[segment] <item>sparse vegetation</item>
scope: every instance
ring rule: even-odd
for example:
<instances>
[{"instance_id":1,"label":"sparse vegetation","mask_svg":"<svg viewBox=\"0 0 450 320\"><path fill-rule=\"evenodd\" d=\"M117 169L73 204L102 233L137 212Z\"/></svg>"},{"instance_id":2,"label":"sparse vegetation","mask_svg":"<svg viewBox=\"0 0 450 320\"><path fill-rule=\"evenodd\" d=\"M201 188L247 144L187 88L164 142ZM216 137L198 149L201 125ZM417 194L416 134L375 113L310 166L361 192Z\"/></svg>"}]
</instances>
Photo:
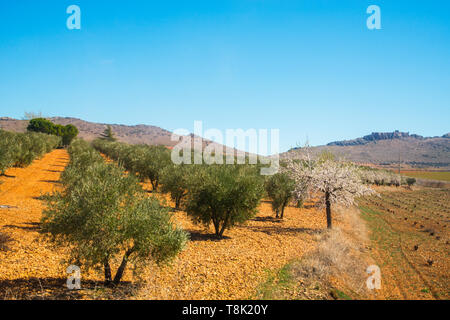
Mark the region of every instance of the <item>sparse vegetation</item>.
<instances>
[{"instance_id":1,"label":"sparse vegetation","mask_svg":"<svg viewBox=\"0 0 450 320\"><path fill-rule=\"evenodd\" d=\"M379 249L373 255L382 270L384 286L400 291L401 299L419 298L424 299L448 298L448 282L447 277L448 253L448 242L446 242L448 231L447 221L450 214L449 189L420 189L412 191L382 191L379 197L368 197L359 199L361 214L371 231L371 239ZM429 292L419 292L420 286L428 288Z\"/></svg>"}]
</instances>

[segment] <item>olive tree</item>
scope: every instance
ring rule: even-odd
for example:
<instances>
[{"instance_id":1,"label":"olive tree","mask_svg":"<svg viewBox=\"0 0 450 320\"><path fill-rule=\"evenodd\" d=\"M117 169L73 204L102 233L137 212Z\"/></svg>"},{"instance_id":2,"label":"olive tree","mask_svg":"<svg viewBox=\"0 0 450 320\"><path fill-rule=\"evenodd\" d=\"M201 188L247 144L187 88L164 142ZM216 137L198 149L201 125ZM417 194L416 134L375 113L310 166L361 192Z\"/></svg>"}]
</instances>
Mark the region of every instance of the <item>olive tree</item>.
<instances>
[{"instance_id":1,"label":"olive tree","mask_svg":"<svg viewBox=\"0 0 450 320\"><path fill-rule=\"evenodd\" d=\"M133 169L142 180L149 179L151 183L153 192L157 192L159 184L163 169L171 164L170 152L166 147L162 146L144 146L139 154L135 159L133 163Z\"/></svg>"},{"instance_id":2,"label":"olive tree","mask_svg":"<svg viewBox=\"0 0 450 320\"><path fill-rule=\"evenodd\" d=\"M294 180L290 178L287 173L278 173L269 177L265 185L267 194L272 201L272 209L276 214L276 218L283 218L285 208L289 203L292 199L294 194L295 184Z\"/></svg>"},{"instance_id":3,"label":"olive tree","mask_svg":"<svg viewBox=\"0 0 450 320\"><path fill-rule=\"evenodd\" d=\"M202 223L207 226L213 224L215 231L215 235L219 238L223 237L224 231L239 223L242 223L251 218L256 214L257 208L264 193L263 180L256 169L245 165L206 165L202 166L196 166L189 186L189 190L186 201L186 213L197 223Z\"/></svg>"},{"instance_id":4,"label":"olive tree","mask_svg":"<svg viewBox=\"0 0 450 320\"><path fill-rule=\"evenodd\" d=\"M42 224L43 231L48 233L50 237L55 243L70 248L70 261L86 268L103 268L106 285L119 284L128 263L136 263L145 261L152 258L159 264L168 261L181 251L187 240L187 234L171 223L171 216L166 208L162 207L157 199L147 197L134 176L125 175L122 169L115 164L106 164L95 160L90 164L84 161L71 161L68 169L73 170L69 176L78 178L62 178L63 190L47 196L47 208L43 211ZM86 158L86 146L81 145L71 151L83 154ZM116 274L113 279L111 266L113 262L117 262L118 266Z\"/></svg>"},{"instance_id":5,"label":"olive tree","mask_svg":"<svg viewBox=\"0 0 450 320\"><path fill-rule=\"evenodd\" d=\"M182 164L180 165L171 165L164 168L161 173L161 177L160 181L161 185L161 193L170 193L171 198L175 203L175 209L180 209L182 201L186 196L188 191L191 176L190 173L191 166Z\"/></svg>"}]
</instances>

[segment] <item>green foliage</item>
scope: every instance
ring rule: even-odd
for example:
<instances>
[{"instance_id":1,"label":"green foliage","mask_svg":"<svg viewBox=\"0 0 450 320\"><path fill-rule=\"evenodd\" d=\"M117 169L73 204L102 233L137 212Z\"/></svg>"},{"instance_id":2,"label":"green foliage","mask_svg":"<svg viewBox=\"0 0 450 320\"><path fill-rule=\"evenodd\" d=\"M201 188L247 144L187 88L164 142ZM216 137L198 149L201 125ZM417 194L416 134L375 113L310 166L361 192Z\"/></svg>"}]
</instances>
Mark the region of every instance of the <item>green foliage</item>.
<instances>
[{"instance_id":1,"label":"green foliage","mask_svg":"<svg viewBox=\"0 0 450 320\"><path fill-rule=\"evenodd\" d=\"M49 120L42 118L35 118L30 120L26 131L32 132L36 132L45 133L50 135L54 135L58 136L62 138L62 145L66 146L70 145L71 141L79 134L78 129L74 126L69 124L65 126L55 124Z\"/></svg>"},{"instance_id":2,"label":"green foliage","mask_svg":"<svg viewBox=\"0 0 450 320\"><path fill-rule=\"evenodd\" d=\"M79 132L77 128L73 125L69 124L69 125L64 126L61 134L62 140L63 145L68 146L72 141L78 134Z\"/></svg>"},{"instance_id":3,"label":"green foliage","mask_svg":"<svg viewBox=\"0 0 450 320\"><path fill-rule=\"evenodd\" d=\"M238 223L242 223L251 218L256 214L257 208L264 193L263 181L259 173L254 167L242 165L205 165L203 166L195 166L186 201L186 211L192 218L194 222L201 223L208 225L212 223L215 229L215 233L217 237L222 237L225 230L230 228Z\"/></svg>"},{"instance_id":4,"label":"green foliage","mask_svg":"<svg viewBox=\"0 0 450 320\"><path fill-rule=\"evenodd\" d=\"M14 166L23 167L27 166L32 163L33 160L40 157L49 152L60 144L61 138L41 133L16 133L0 130L0 174L4 173L6 169Z\"/></svg>"},{"instance_id":5,"label":"green foliage","mask_svg":"<svg viewBox=\"0 0 450 320\"><path fill-rule=\"evenodd\" d=\"M98 139L93 142L93 146L98 150L114 160L118 161L125 169L139 177L142 182L149 178L152 185L153 191L157 191L162 174L162 170L171 164L170 152L166 147L162 146L134 145L130 145L118 142L110 142Z\"/></svg>"},{"instance_id":6,"label":"green foliage","mask_svg":"<svg viewBox=\"0 0 450 320\"><path fill-rule=\"evenodd\" d=\"M192 166L181 164L183 165L170 165L164 168L161 173L161 191L164 193L170 193L171 198L175 203L175 208L179 209L183 200L187 194L191 177Z\"/></svg>"},{"instance_id":7,"label":"green foliage","mask_svg":"<svg viewBox=\"0 0 450 320\"><path fill-rule=\"evenodd\" d=\"M411 186L415 184L416 183L416 179L414 178L412 178L408 177L407 179L406 177L406 182L408 186Z\"/></svg>"},{"instance_id":8,"label":"green foliage","mask_svg":"<svg viewBox=\"0 0 450 320\"><path fill-rule=\"evenodd\" d=\"M277 173L277 174L270 176L266 182L265 186L267 194L272 201L272 210L276 213L276 217L283 218L285 208L293 198L293 194L295 187L295 181L289 177L286 173Z\"/></svg>"},{"instance_id":9,"label":"green foliage","mask_svg":"<svg viewBox=\"0 0 450 320\"><path fill-rule=\"evenodd\" d=\"M168 209L161 206L156 198L148 198L140 186L135 176L125 174L120 166L105 163L99 154L83 141L75 141L69 149L71 160L61 179L65 190L47 196L47 209L43 212L42 227L57 244L70 247L70 262L89 268L104 268L106 284L118 284L128 263L139 264L152 258L159 264L169 261L183 248L187 240L187 233L172 225ZM122 259L113 281L110 263L117 260L121 255Z\"/></svg>"}]
</instances>

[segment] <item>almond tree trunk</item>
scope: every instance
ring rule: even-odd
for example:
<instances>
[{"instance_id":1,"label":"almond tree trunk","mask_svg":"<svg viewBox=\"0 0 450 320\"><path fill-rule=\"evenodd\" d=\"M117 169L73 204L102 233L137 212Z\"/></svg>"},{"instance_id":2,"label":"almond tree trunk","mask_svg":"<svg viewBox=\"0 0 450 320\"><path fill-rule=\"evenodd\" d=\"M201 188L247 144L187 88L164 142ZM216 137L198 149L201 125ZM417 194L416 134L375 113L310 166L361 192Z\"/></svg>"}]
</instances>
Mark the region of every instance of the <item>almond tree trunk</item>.
<instances>
[{"instance_id":1,"label":"almond tree trunk","mask_svg":"<svg viewBox=\"0 0 450 320\"><path fill-rule=\"evenodd\" d=\"M331 209L330 194L327 190L327 192L325 192L325 201L326 207L327 223L327 227L328 229L332 229L332 224Z\"/></svg>"}]
</instances>

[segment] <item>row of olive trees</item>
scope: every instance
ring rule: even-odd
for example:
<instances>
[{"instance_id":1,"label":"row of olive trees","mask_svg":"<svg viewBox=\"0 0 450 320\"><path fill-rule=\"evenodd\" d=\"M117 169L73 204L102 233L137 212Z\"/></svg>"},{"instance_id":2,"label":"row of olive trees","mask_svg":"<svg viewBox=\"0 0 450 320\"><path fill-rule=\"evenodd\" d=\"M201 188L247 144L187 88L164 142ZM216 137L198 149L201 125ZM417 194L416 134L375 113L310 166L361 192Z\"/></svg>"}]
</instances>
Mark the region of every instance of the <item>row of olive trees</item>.
<instances>
[{"instance_id":1,"label":"row of olive trees","mask_svg":"<svg viewBox=\"0 0 450 320\"><path fill-rule=\"evenodd\" d=\"M162 146L134 145L118 142L111 142L105 139L98 139L93 142L93 146L99 151L103 153L110 158L116 161L121 165L129 172L138 176L141 181L149 180L151 183L153 191L157 192L158 189L163 169L171 165L170 151L166 147Z\"/></svg>"},{"instance_id":2,"label":"row of olive trees","mask_svg":"<svg viewBox=\"0 0 450 320\"><path fill-rule=\"evenodd\" d=\"M105 163L101 155L83 140L75 140L69 148L70 162L61 177L62 189L46 196L47 208L43 213L42 228L55 243L70 248L70 263L87 268L103 269L106 285L119 284L128 263L138 267L151 258L159 264L169 261L185 247L188 237L184 231L172 224L169 210L161 205L156 198L147 196L141 187L137 178L133 175L126 174L121 166L113 163ZM112 270L114 265L118 266L114 278Z\"/></svg>"},{"instance_id":3,"label":"row of olive trees","mask_svg":"<svg viewBox=\"0 0 450 320\"><path fill-rule=\"evenodd\" d=\"M16 133L0 130L0 174L4 174L5 170L13 166L24 167L30 165L34 159L38 158L49 152L60 144L61 138L56 136L39 133Z\"/></svg>"},{"instance_id":4,"label":"row of olive trees","mask_svg":"<svg viewBox=\"0 0 450 320\"><path fill-rule=\"evenodd\" d=\"M238 164L191 165L187 164L176 165L171 162L169 149L162 147L135 145L135 146L117 142L108 142L104 140L95 140L94 144L95 148L123 165L130 172L141 178L150 180L155 191L160 185L160 191L170 195L175 204L175 209L184 209L194 222L203 224L207 226L212 225L216 236L221 238L226 230L253 217L264 194L264 179L259 173L260 165Z\"/></svg>"},{"instance_id":5,"label":"row of olive trees","mask_svg":"<svg viewBox=\"0 0 450 320\"><path fill-rule=\"evenodd\" d=\"M395 186L399 187L399 186L408 184L409 186L408 178L402 176L397 173L391 171L385 170L376 169L365 167L359 167L358 170L360 176L364 183L369 184L380 186Z\"/></svg>"}]
</instances>

